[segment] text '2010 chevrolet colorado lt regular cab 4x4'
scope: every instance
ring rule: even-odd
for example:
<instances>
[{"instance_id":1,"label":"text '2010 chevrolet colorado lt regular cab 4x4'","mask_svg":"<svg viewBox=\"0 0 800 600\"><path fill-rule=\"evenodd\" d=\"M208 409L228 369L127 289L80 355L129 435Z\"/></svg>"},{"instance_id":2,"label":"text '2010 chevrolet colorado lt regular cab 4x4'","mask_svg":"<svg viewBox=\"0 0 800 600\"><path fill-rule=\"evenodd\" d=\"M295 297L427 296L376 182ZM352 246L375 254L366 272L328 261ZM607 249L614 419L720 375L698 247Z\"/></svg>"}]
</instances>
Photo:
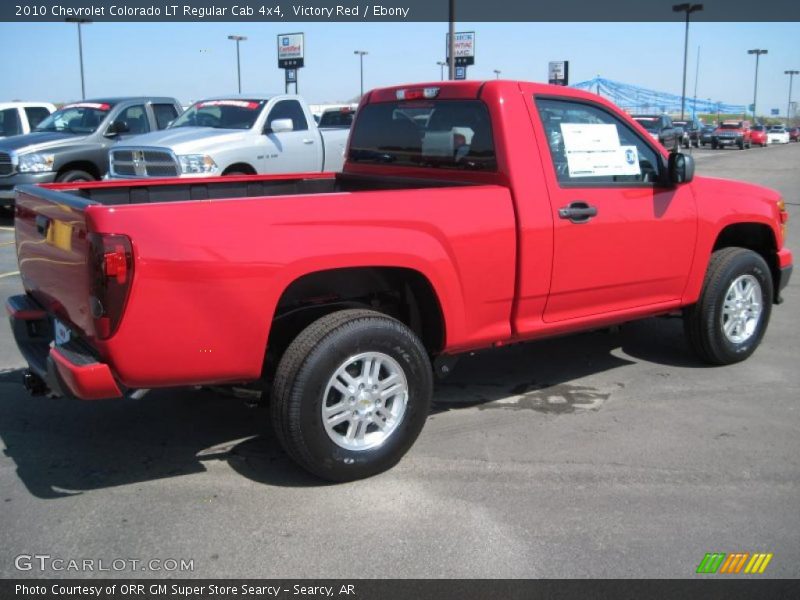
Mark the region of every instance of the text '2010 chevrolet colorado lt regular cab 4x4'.
<instances>
[{"instance_id":1,"label":"text '2010 chevrolet colorado lt regular cab 4x4'","mask_svg":"<svg viewBox=\"0 0 800 600\"><path fill-rule=\"evenodd\" d=\"M137 137L124 146L118 146L109 151L110 173L113 178L167 177L171 176L204 177L219 175L332 172L341 171L348 131L341 129L322 129L318 127L304 100L296 95L226 97L200 101L189 108L165 130Z\"/></svg>"},{"instance_id":2,"label":"text '2010 chevrolet colorado lt regular cab 4x4'","mask_svg":"<svg viewBox=\"0 0 800 600\"><path fill-rule=\"evenodd\" d=\"M699 357L715 365L745 360L757 348L792 269L792 254L783 246L787 213L778 193L754 185L694 176L692 157L668 153L638 124L601 97L568 88L508 81L421 84L374 90L364 96L355 119L343 173L336 175L264 176L23 186L17 192L16 241L24 294L8 299L12 329L29 365L28 389L89 399L111 398L145 389L190 385L258 384L268 396L274 430L288 454L309 471L331 480L350 480L380 472L396 463L418 436L430 408L434 371L448 371L453 356L465 351L587 329L683 310L688 339Z\"/></svg>"}]
</instances>

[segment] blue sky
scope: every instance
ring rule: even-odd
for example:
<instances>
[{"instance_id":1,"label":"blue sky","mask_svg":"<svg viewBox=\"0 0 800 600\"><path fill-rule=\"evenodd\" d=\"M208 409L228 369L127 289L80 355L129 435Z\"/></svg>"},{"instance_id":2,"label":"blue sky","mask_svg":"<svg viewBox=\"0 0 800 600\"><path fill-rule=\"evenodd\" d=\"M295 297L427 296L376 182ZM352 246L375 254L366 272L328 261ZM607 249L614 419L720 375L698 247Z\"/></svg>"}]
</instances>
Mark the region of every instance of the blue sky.
<instances>
[{"instance_id":1,"label":"blue sky","mask_svg":"<svg viewBox=\"0 0 800 600\"><path fill-rule=\"evenodd\" d=\"M284 74L276 66L276 34L303 30L306 34L306 67L299 72L300 92L312 103L350 99L359 93L358 57L352 51L359 48L370 52L365 58L365 87L439 79L437 60L443 60L446 23L93 23L83 28L87 96L157 94L176 96L183 102L236 91L235 44L225 38L231 33L250 37L241 45L243 91L282 91ZM476 65L469 70L469 78L494 78L493 69L501 69L503 78L545 81L548 61L570 59L570 78L573 83L599 75L611 79L680 94L683 56L683 23L458 23L457 31L476 30ZM800 69L799 23L692 23L686 96L693 96L697 46L701 47L698 96L738 104L752 103L755 57L746 54L748 48L768 48L769 54L760 58L758 113L779 107L785 113L788 93L787 69ZM6 59L0 67L0 100L21 99L64 101L80 97L76 25L63 23L1 23L0 38ZM800 100L800 78L795 78L793 100Z\"/></svg>"}]
</instances>

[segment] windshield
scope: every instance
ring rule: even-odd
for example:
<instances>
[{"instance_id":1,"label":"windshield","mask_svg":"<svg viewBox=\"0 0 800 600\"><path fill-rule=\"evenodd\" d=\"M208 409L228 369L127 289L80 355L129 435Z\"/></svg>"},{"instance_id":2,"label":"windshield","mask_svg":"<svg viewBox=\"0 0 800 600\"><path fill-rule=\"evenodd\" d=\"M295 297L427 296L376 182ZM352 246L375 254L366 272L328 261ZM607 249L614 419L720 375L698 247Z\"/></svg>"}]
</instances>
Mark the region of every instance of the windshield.
<instances>
[{"instance_id":1,"label":"windshield","mask_svg":"<svg viewBox=\"0 0 800 600\"><path fill-rule=\"evenodd\" d=\"M81 102L68 105L53 113L39 124L33 131L38 132L61 132L77 134L90 134L95 132L108 115L113 105L108 103Z\"/></svg>"},{"instance_id":2,"label":"windshield","mask_svg":"<svg viewBox=\"0 0 800 600\"><path fill-rule=\"evenodd\" d=\"M354 125L349 155L350 161L378 163L399 166L411 166L494 171L497 167L491 125L488 109L482 102L471 100L451 101L403 101L369 104L361 109Z\"/></svg>"},{"instance_id":3,"label":"windshield","mask_svg":"<svg viewBox=\"0 0 800 600\"><path fill-rule=\"evenodd\" d=\"M640 117L634 119L648 131L653 132L657 132L659 129L659 119L655 117Z\"/></svg>"},{"instance_id":4,"label":"windshield","mask_svg":"<svg viewBox=\"0 0 800 600\"><path fill-rule=\"evenodd\" d=\"M772 126L770 131L775 132L783 132L784 130L785 129L781 126Z\"/></svg>"},{"instance_id":5,"label":"windshield","mask_svg":"<svg viewBox=\"0 0 800 600\"><path fill-rule=\"evenodd\" d=\"M250 100L228 99L202 101L193 105L173 122L170 128L187 127L208 127L222 129L248 130L252 128L267 100Z\"/></svg>"},{"instance_id":6,"label":"windshield","mask_svg":"<svg viewBox=\"0 0 800 600\"><path fill-rule=\"evenodd\" d=\"M741 127L742 126L738 123L723 123L720 125L720 129L740 129Z\"/></svg>"},{"instance_id":7,"label":"windshield","mask_svg":"<svg viewBox=\"0 0 800 600\"><path fill-rule=\"evenodd\" d=\"M753 131L764 131L765 129L765 127L761 125L757 125L752 127Z\"/></svg>"}]
</instances>

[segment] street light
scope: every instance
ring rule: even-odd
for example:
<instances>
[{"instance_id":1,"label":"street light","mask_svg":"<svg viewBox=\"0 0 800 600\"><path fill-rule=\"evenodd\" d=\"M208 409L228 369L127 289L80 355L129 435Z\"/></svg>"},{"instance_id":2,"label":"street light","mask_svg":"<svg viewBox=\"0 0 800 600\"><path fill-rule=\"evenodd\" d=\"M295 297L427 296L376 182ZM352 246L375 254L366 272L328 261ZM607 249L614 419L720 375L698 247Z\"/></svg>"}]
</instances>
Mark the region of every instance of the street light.
<instances>
[{"instance_id":1,"label":"street light","mask_svg":"<svg viewBox=\"0 0 800 600\"><path fill-rule=\"evenodd\" d=\"M755 54L756 58L755 76L754 91L753 114L753 119L755 122L757 113L756 110L757 93L758 77L758 73L759 59L760 55L769 53L767 49L751 49L746 52L751 55Z\"/></svg>"},{"instance_id":2,"label":"street light","mask_svg":"<svg viewBox=\"0 0 800 600\"><path fill-rule=\"evenodd\" d=\"M240 42L247 40L247 36L233 35L229 35L228 39L236 42L237 68L237 73L238 91L241 95L241 80L240 57Z\"/></svg>"},{"instance_id":3,"label":"street light","mask_svg":"<svg viewBox=\"0 0 800 600\"><path fill-rule=\"evenodd\" d=\"M496 69L492 72L494 72L496 76L496 80L497 78L498 80L501 73L501 70Z\"/></svg>"},{"instance_id":4,"label":"street light","mask_svg":"<svg viewBox=\"0 0 800 600\"><path fill-rule=\"evenodd\" d=\"M681 105L681 120L684 120L685 103L686 81L687 68L688 46L689 22L691 13L701 11L703 10L703 4L694 4L685 3L681 4L673 5L672 10L675 12L685 12L686 16L684 53L683 70L682 98Z\"/></svg>"},{"instance_id":5,"label":"street light","mask_svg":"<svg viewBox=\"0 0 800 600\"><path fill-rule=\"evenodd\" d=\"M368 51L356 50L354 52L355 55L359 55L360 65L360 98L364 93L364 89L363 66L363 57L368 54Z\"/></svg>"},{"instance_id":6,"label":"street light","mask_svg":"<svg viewBox=\"0 0 800 600\"><path fill-rule=\"evenodd\" d=\"M790 123L791 116L790 111L791 108L792 86L793 75L800 75L800 71L796 70L787 70L783 73L790 76L789 91L787 106L787 127Z\"/></svg>"},{"instance_id":7,"label":"street light","mask_svg":"<svg viewBox=\"0 0 800 600\"><path fill-rule=\"evenodd\" d=\"M76 23L78 32L79 52L80 71L81 81L81 98L85 100L85 90L84 71L82 47L82 37L81 24L88 24L92 23L92 19L74 17L70 17L65 19L66 22L72 23Z\"/></svg>"},{"instance_id":8,"label":"street light","mask_svg":"<svg viewBox=\"0 0 800 600\"><path fill-rule=\"evenodd\" d=\"M444 67L447 66L447 62L443 61L437 61L436 65L440 66L440 80L444 80Z\"/></svg>"}]
</instances>

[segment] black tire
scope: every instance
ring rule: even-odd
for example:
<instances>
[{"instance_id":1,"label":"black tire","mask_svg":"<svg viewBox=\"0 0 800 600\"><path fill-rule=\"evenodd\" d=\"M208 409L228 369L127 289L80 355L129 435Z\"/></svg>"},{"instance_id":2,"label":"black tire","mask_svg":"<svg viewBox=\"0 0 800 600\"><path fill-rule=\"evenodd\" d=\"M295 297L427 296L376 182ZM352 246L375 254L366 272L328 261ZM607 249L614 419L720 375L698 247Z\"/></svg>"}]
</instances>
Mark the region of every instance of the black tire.
<instances>
[{"instance_id":1,"label":"black tire","mask_svg":"<svg viewBox=\"0 0 800 600\"><path fill-rule=\"evenodd\" d=\"M773 294L773 283L769 267L760 255L750 250L742 248L730 247L714 252L709 263L699 301L684 311L684 328L690 346L697 356L706 362L717 365L724 365L743 361L753 353L760 343L767 328L771 313ZM761 287L761 316L751 336L740 343L736 343L729 339L723 331L722 312L726 294L735 279L748 274L756 278Z\"/></svg>"},{"instance_id":2,"label":"black tire","mask_svg":"<svg viewBox=\"0 0 800 600\"><path fill-rule=\"evenodd\" d=\"M718 142L714 141L711 142L712 149L714 149L715 150L719 148L719 146Z\"/></svg>"},{"instance_id":3,"label":"black tire","mask_svg":"<svg viewBox=\"0 0 800 600\"><path fill-rule=\"evenodd\" d=\"M243 176L251 174L241 171L228 171L223 174L223 176Z\"/></svg>"},{"instance_id":4,"label":"black tire","mask_svg":"<svg viewBox=\"0 0 800 600\"><path fill-rule=\"evenodd\" d=\"M306 470L324 479L340 482L356 480L374 475L393 467L408 450L421 432L430 410L433 382L431 363L424 347L414 333L401 322L375 311L356 309L339 311L318 319L299 334L285 351L277 368L272 390L271 409L272 424L280 443L291 458ZM362 450L350 450L335 443L328 434L322 421L322 404L328 382L342 363L361 352L380 352L393 358L402 369L408 384L408 400L404 414L396 429L378 447Z\"/></svg>"},{"instance_id":5,"label":"black tire","mask_svg":"<svg viewBox=\"0 0 800 600\"><path fill-rule=\"evenodd\" d=\"M85 171L79 170L70 170L59 174L56 179L56 182L63 183L72 182L93 181L97 180L93 175Z\"/></svg>"},{"instance_id":6,"label":"black tire","mask_svg":"<svg viewBox=\"0 0 800 600\"><path fill-rule=\"evenodd\" d=\"M745 146L744 141L737 143L737 148L738 146L739 150L744 150Z\"/></svg>"}]
</instances>

